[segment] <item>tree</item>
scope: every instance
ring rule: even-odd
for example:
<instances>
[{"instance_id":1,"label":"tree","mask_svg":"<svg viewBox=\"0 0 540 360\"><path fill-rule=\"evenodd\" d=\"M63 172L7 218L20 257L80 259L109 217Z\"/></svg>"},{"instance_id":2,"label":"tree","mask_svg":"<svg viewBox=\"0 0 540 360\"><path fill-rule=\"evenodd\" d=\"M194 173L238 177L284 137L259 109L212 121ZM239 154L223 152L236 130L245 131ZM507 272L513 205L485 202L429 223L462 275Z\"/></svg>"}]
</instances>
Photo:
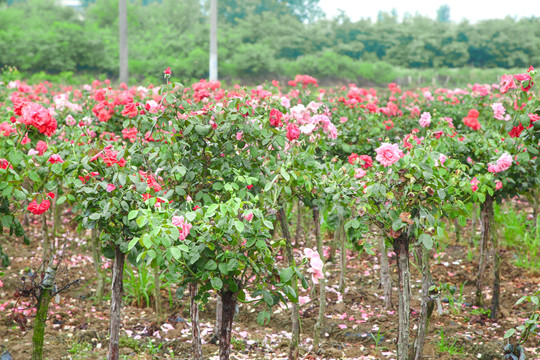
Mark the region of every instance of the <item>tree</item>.
<instances>
[{"instance_id":1,"label":"tree","mask_svg":"<svg viewBox=\"0 0 540 360\"><path fill-rule=\"evenodd\" d=\"M128 43L127 34L128 36L127 27L127 5L126 0L119 0L119 82L128 84Z\"/></svg>"},{"instance_id":2,"label":"tree","mask_svg":"<svg viewBox=\"0 0 540 360\"><path fill-rule=\"evenodd\" d=\"M449 23L450 21L450 6L446 4L442 5L441 5L437 11L437 21L443 23Z\"/></svg>"}]
</instances>

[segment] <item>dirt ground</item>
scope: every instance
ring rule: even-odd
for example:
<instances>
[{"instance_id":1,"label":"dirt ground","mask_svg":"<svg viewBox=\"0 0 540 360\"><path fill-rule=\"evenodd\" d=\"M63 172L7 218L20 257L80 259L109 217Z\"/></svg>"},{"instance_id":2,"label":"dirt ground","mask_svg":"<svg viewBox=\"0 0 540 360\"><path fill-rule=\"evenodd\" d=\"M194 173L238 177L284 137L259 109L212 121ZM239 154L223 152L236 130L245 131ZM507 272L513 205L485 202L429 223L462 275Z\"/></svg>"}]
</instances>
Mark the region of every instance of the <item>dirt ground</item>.
<instances>
[{"instance_id":1,"label":"dirt ground","mask_svg":"<svg viewBox=\"0 0 540 360\"><path fill-rule=\"evenodd\" d=\"M435 283L453 284L457 289L452 299L445 293L441 294L442 315L435 309L431 323L424 353L426 359L501 359L504 344L503 335L507 330L520 324L525 319L526 305L514 306L516 300L537 290L540 283L540 275L517 268L512 264L512 253L502 250L501 315L497 321L489 321L486 311L472 306L478 263L478 254L468 255L467 241L457 244L450 238L432 261L432 270ZM348 260L345 292L338 292L339 266L331 262L327 263L327 302L326 321L322 334L322 350L319 355L311 352L313 331L318 310L316 295L308 291L301 294L301 322L302 330L301 359L394 359L397 321L397 306L391 311L383 310L382 290L379 286L379 260L376 256L348 251ZM96 282L89 245L78 235L70 233L63 277L67 280L81 279L80 286L70 288L51 304L45 339L45 358L50 360L71 359L106 359L109 305L107 298L95 307L92 298L95 290ZM189 306L187 295L181 301L173 297L177 287L171 285L172 299L166 289L162 289L162 303L166 316L158 323L153 309L126 305L123 310L123 329L121 335L121 353L124 359L190 359L190 337ZM14 297L16 289L21 287L21 277L28 277L41 263L41 247L36 252L36 243L25 247L21 240L10 238L4 233L0 238L5 251L10 255L11 264L0 278L4 284L0 291L0 360L30 360L34 301ZM290 336L290 312L285 306L276 307L269 324L261 327L256 323L257 311L241 303L234 324L232 359L285 359ZM212 336L216 306L212 300L201 313L201 329L204 341L203 352L209 358L216 358L219 347L209 343ZM415 260L411 257L412 285L411 318L411 342L415 335L420 309L421 278ZM540 340L533 337L525 344L528 359L540 359ZM390 253L391 276L394 287L393 303L397 305L397 275L394 256ZM488 265L484 293L488 307L490 303L491 269ZM35 239L39 239L39 224L35 222Z\"/></svg>"}]
</instances>

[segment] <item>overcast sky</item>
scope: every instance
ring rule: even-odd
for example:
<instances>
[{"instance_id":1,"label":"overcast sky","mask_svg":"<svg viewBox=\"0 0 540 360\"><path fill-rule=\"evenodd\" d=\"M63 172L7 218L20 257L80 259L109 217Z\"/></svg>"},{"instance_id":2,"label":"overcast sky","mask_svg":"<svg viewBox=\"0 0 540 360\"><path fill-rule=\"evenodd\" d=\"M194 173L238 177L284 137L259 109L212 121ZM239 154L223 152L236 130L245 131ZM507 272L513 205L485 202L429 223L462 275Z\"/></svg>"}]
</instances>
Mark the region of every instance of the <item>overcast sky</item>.
<instances>
[{"instance_id":1,"label":"overcast sky","mask_svg":"<svg viewBox=\"0 0 540 360\"><path fill-rule=\"evenodd\" d=\"M400 19L407 12L413 15L417 13L432 18L436 18L436 11L441 5L448 4L450 7L450 15L451 21L458 22L466 18L473 23L484 19L503 18L508 15L516 18L535 16L540 16L540 6L532 0L503 0L499 1L493 0L445 0L377 0L373 1L357 0L320 0L319 6L326 12L328 18L331 18L339 14L338 8L344 10L346 15L354 21L364 18L370 18L375 21L379 10L390 12L394 7L397 11Z\"/></svg>"}]
</instances>

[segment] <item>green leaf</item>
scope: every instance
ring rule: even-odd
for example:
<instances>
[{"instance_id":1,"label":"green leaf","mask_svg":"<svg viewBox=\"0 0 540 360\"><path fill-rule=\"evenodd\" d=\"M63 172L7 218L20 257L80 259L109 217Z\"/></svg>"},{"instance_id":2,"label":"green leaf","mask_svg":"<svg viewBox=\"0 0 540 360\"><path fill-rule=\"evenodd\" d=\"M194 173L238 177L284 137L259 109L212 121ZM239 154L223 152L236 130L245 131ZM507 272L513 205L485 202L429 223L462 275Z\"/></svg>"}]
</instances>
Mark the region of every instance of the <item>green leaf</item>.
<instances>
[{"instance_id":1,"label":"green leaf","mask_svg":"<svg viewBox=\"0 0 540 360\"><path fill-rule=\"evenodd\" d=\"M228 271L230 272L234 272L234 271L239 269L239 264L238 260L234 259L231 259L227 264Z\"/></svg>"},{"instance_id":2,"label":"green leaf","mask_svg":"<svg viewBox=\"0 0 540 360\"><path fill-rule=\"evenodd\" d=\"M236 226L237 231L241 233L242 232L243 232L245 227L243 222L239 221L240 220L235 220L234 223L235 228Z\"/></svg>"},{"instance_id":3,"label":"green leaf","mask_svg":"<svg viewBox=\"0 0 540 360\"><path fill-rule=\"evenodd\" d=\"M140 228L144 227L148 222L147 218L142 216L137 218L136 222L139 227Z\"/></svg>"},{"instance_id":4,"label":"green leaf","mask_svg":"<svg viewBox=\"0 0 540 360\"><path fill-rule=\"evenodd\" d=\"M257 318L257 322L261 327L270 321L270 313L266 311L262 311L258 314Z\"/></svg>"},{"instance_id":5,"label":"green leaf","mask_svg":"<svg viewBox=\"0 0 540 360\"><path fill-rule=\"evenodd\" d=\"M221 279L217 277L215 277L210 280L211 284L214 289L219 291L223 287L223 283Z\"/></svg>"},{"instance_id":6,"label":"green leaf","mask_svg":"<svg viewBox=\"0 0 540 360\"><path fill-rule=\"evenodd\" d=\"M170 247L171 254L176 260L180 260L181 256L181 251L176 247L172 247L171 249Z\"/></svg>"},{"instance_id":7,"label":"green leaf","mask_svg":"<svg viewBox=\"0 0 540 360\"><path fill-rule=\"evenodd\" d=\"M443 189L439 189L437 192L439 196L440 199L443 200L445 199L446 195L446 191Z\"/></svg>"},{"instance_id":8,"label":"green leaf","mask_svg":"<svg viewBox=\"0 0 540 360\"><path fill-rule=\"evenodd\" d=\"M271 294L267 290L263 290L263 294L262 292L264 302L265 302L270 306L274 305L274 300Z\"/></svg>"},{"instance_id":9,"label":"green leaf","mask_svg":"<svg viewBox=\"0 0 540 360\"><path fill-rule=\"evenodd\" d=\"M218 266L221 273L225 275L228 275L229 270L227 264L225 263L220 263Z\"/></svg>"},{"instance_id":10,"label":"green leaf","mask_svg":"<svg viewBox=\"0 0 540 360\"><path fill-rule=\"evenodd\" d=\"M421 234L419 238L419 242L423 244L426 249L431 250L433 247L433 240L431 236L428 234L424 233L422 234Z\"/></svg>"},{"instance_id":11,"label":"green leaf","mask_svg":"<svg viewBox=\"0 0 540 360\"><path fill-rule=\"evenodd\" d=\"M68 198L64 195L60 197L59 198L56 203L58 205L60 205L64 203L67 199Z\"/></svg>"},{"instance_id":12,"label":"green leaf","mask_svg":"<svg viewBox=\"0 0 540 360\"><path fill-rule=\"evenodd\" d=\"M512 328L505 332L504 337L502 338L506 339L510 338L512 336L516 333L516 329L514 329Z\"/></svg>"},{"instance_id":13,"label":"green leaf","mask_svg":"<svg viewBox=\"0 0 540 360\"><path fill-rule=\"evenodd\" d=\"M282 284L287 282L292 278L294 274L294 270L290 267L282 269L279 273Z\"/></svg>"},{"instance_id":14,"label":"green leaf","mask_svg":"<svg viewBox=\"0 0 540 360\"><path fill-rule=\"evenodd\" d=\"M121 173L118 174L118 179L119 183L121 186L125 186L127 179L126 175Z\"/></svg>"},{"instance_id":15,"label":"green leaf","mask_svg":"<svg viewBox=\"0 0 540 360\"><path fill-rule=\"evenodd\" d=\"M8 155L8 159L10 163L14 166L18 166L23 159L24 158L22 154L22 153L19 152L15 150L16 151L10 151Z\"/></svg>"},{"instance_id":16,"label":"green leaf","mask_svg":"<svg viewBox=\"0 0 540 360\"><path fill-rule=\"evenodd\" d=\"M98 220L101 216L101 214L99 213L94 213L92 214L88 217L92 220Z\"/></svg>"},{"instance_id":17,"label":"green leaf","mask_svg":"<svg viewBox=\"0 0 540 360\"><path fill-rule=\"evenodd\" d=\"M128 251L132 249L137 243L139 240L139 238L134 238L129 242L128 247Z\"/></svg>"},{"instance_id":18,"label":"green leaf","mask_svg":"<svg viewBox=\"0 0 540 360\"><path fill-rule=\"evenodd\" d=\"M281 169L280 167L280 172L283 177L286 181L289 181L290 180L290 176L283 167Z\"/></svg>"},{"instance_id":19,"label":"green leaf","mask_svg":"<svg viewBox=\"0 0 540 360\"><path fill-rule=\"evenodd\" d=\"M36 173L38 172L33 171L28 174L29 178L33 181L39 181L40 178L38 174Z\"/></svg>"},{"instance_id":20,"label":"green leaf","mask_svg":"<svg viewBox=\"0 0 540 360\"><path fill-rule=\"evenodd\" d=\"M205 267L206 270L213 271L217 269L217 263L213 260L208 260L210 261L206 262Z\"/></svg>"},{"instance_id":21,"label":"green leaf","mask_svg":"<svg viewBox=\"0 0 540 360\"><path fill-rule=\"evenodd\" d=\"M148 247L148 249L152 247L152 241L150 237L151 236L147 236L143 237L143 244L147 249Z\"/></svg>"},{"instance_id":22,"label":"green leaf","mask_svg":"<svg viewBox=\"0 0 540 360\"><path fill-rule=\"evenodd\" d=\"M186 215L186 219L188 222L192 222L196 217L197 216L196 212L192 211L189 212L184 215Z\"/></svg>"},{"instance_id":23,"label":"green leaf","mask_svg":"<svg viewBox=\"0 0 540 360\"><path fill-rule=\"evenodd\" d=\"M399 219L395 219L392 224L392 229L395 231L399 230L403 225L403 224L402 220L398 218Z\"/></svg>"},{"instance_id":24,"label":"green leaf","mask_svg":"<svg viewBox=\"0 0 540 360\"><path fill-rule=\"evenodd\" d=\"M128 215L128 220L131 220L137 217L138 213L138 210L131 210Z\"/></svg>"},{"instance_id":25,"label":"green leaf","mask_svg":"<svg viewBox=\"0 0 540 360\"><path fill-rule=\"evenodd\" d=\"M478 200L482 203L486 202L485 201L485 194L481 193L477 193Z\"/></svg>"}]
</instances>

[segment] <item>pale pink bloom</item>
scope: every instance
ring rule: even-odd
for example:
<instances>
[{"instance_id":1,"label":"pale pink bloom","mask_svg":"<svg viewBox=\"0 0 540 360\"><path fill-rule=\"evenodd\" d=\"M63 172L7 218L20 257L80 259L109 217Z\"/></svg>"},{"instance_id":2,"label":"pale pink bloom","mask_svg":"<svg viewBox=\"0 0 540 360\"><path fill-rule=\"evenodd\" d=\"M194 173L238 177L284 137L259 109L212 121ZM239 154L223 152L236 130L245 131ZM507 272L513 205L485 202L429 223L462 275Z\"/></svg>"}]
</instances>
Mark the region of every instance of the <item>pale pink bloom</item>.
<instances>
[{"instance_id":1,"label":"pale pink bloom","mask_svg":"<svg viewBox=\"0 0 540 360\"><path fill-rule=\"evenodd\" d=\"M310 259L315 256L318 256L318 253L309 248L305 248L304 251L305 256L309 259Z\"/></svg>"},{"instance_id":2,"label":"pale pink bloom","mask_svg":"<svg viewBox=\"0 0 540 360\"><path fill-rule=\"evenodd\" d=\"M158 113L163 107L164 106L160 106L155 100L151 100L146 103L145 108L149 113Z\"/></svg>"},{"instance_id":3,"label":"pale pink bloom","mask_svg":"<svg viewBox=\"0 0 540 360\"><path fill-rule=\"evenodd\" d=\"M113 184L108 184L106 191L109 192L111 192L115 190L116 188L117 187Z\"/></svg>"},{"instance_id":4,"label":"pale pink bloom","mask_svg":"<svg viewBox=\"0 0 540 360\"><path fill-rule=\"evenodd\" d=\"M309 296L299 296L298 299L299 304L302 305L307 303L311 300Z\"/></svg>"},{"instance_id":5,"label":"pale pink bloom","mask_svg":"<svg viewBox=\"0 0 540 360\"><path fill-rule=\"evenodd\" d=\"M318 109L322 104L323 103L317 103L313 101L312 101L308 104L307 109L308 109L312 111L312 112L316 112Z\"/></svg>"},{"instance_id":6,"label":"pale pink bloom","mask_svg":"<svg viewBox=\"0 0 540 360\"><path fill-rule=\"evenodd\" d=\"M192 226L191 224L185 221L183 216L173 216L171 223L179 228L179 239L181 240L185 240L185 239L189 234L190 230Z\"/></svg>"},{"instance_id":7,"label":"pale pink bloom","mask_svg":"<svg viewBox=\"0 0 540 360\"><path fill-rule=\"evenodd\" d=\"M299 127L301 133L308 135L311 135L314 130L316 126L314 124L310 123L310 124L303 125Z\"/></svg>"},{"instance_id":8,"label":"pale pink bloom","mask_svg":"<svg viewBox=\"0 0 540 360\"><path fill-rule=\"evenodd\" d=\"M496 186L496 190L500 190L503 186L503 183L499 180L497 180L495 184Z\"/></svg>"},{"instance_id":9,"label":"pale pink bloom","mask_svg":"<svg viewBox=\"0 0 540 360\"><path fill-rule=\"evenodd\" d=\"M358 179L359 179L365 176L367 173L364 169L360 168L356 168L355 171L354 177Z\"/></svg>"},{"instance_id":10,"label":"pale pink bloom","mask_svg":"<svg viewBox=\"0 0 540 360\"><path fill-rule=\"evenodd\" d=\"M3 287L3 283L0 279L0 287Z\"/></svg>"},{"instance_id":11,"label":"pale pink bloom","mask_svg":"<svg viewBox=\"0 0 540 360\"><path fill-rule=\"evenodd\" d=\"M304 248L304 253L309 260L310 260L310 264L311 268L307 270L308 272L312 274L312 279L314 283L314 284L318 284L318 280L323 278L324 276L323 272L322 271L324 265L318 253L318 252L311 250L313 249L306 248L305 250Z\"/></svg>"},{"instance_id":12,"label":"pale pink bloom","mask_svg":"<svg viewBox=\"0 0 540 360\"><path fill-rule=\"evenodd\" d=\"M77 122L76 121L73 117L72 115L68 115L65 120L67 125L72 126L76 125Z\"/></svg>"},{"instance_id":13,"label":"pale pink bloom","mask_svg":"<svg viewBox=\"0 0 540 360\"><path fill-rule=\"evenodd\" d=\"M253 213L251 212L243 216L246 221L251 222L253 218Z\"/></svg>"},{"instance_id":14,"label":"pale pink bloom","mask_svg":"<svg viewBox=\"0 0 540 360\"><path fill-rule=\"evenodd\" d=\"M431 121L431 114L428 112L424 112L421 116L419 122L421 127L427 127L430 125Z\"/></svg>"},{"instance_id":15,"label":"pale pink bloom","mask_svg":"<svg viewBox=\"0 0 540 360\"><path fill-rule=\"evenodd\" d=\"M440 161L441 166L444 165L445 161L446 163L447 158L444 154L440 154L439 159L439 163Z\"/></svg>"},{"instance_id":16,"label":"pale pink bloom","mask_svg":"<svg viewBox=\"0 0 540 360\"><path fill-rule=\"evenodd\" d=\"M340 117L340 123L344 123L348 121L348 118L346 117Z\"/></svg>"},{"instance_id":17,"label":"pale pink bloom","mask_svg":"<svg viewBox=\"0 0 540 360\"><path fill-rule=\"evenodd\" d=\"M497 173L501 171L500 166L496 164L490 164L492 163L488 164L488 172L493 173Z\"/></svg>"},{"instance_id":18,"label":"pale pink bloom","mask_svg":"<svg viewBox=\"0 0 540 360\"><path fill-rule=\"evenodd\" d=\"M330 123L328 126L326 131L330 139L337 139L338 133L337 134L337 129L334 124Z\"/></svg>"},{"instance_id":19,"label":"pale pink bloom","mask_svg":"<svg viewBox=\"0 0 540 360\"><path fill-rule=\"evenodd\" d=\"M500 169L500 171L504 171L508 169L509 169L512 164L512 157L510 154L506 153L505 153L501 155L501 157L497 160L497 164Z\"/></svg>"},{"instance_id":20,"label":"pale pink bloom","mask_svg":"<svg viewBox=\"0 0 540 360\"><path fill-rule=\"evenodd\" d=\"M286 108L290 108L291 104L290 105L290 100L288 98L284 97L282 97L281 100L281 105Z\"/></svg>"},{"instance_id":21,"label":"pale pink bloom","mask_svg":"<svg viewBox=\"0 0 540 360\"><path fill-rule=\"evenodd\" d=\"M375 150L377 154L376 160L386 167L391 165L397 161L404 156L403 152L399 148L398 144L382 143L380 147Z\"/></svg>"},{"instance_id":22,"label":"pale pink bloom","mask_svg":"<svg viewBox=\"0 0 540 360\"><path fill-rule=\"evenodd\" d=\"M468 156L467 161L469 164L473 164L473 161L471 157L469 157Z\"/></svg>"},{"instance_id":23,"label":"pale pink bloom","mask_svg":"<svg viewBox=\"0 0 540 360\"><path fill-rule=\"evenodd\" d=\"M34 155L38 155L39 153L38 151L34 149L30 149L28 152L28 155L32 156Z\"/></svg>"},{"instance_id":24,"label":"pale pink bloom","mask_svg":"<svg viewBox=\"0 0 540 360\"><path fill-rule=\"evenodd\" d=\"M504 116L506 111L502 103L498 102L491 104L492 109L494 113L494 118L498 120L505 120L505 118Z\"/></svg>"},{"instance_id":25,"label":"pale pink bloom","mask_svg":"<svg viewBox=\"0 0 540 360\"><path fill-rule=\"evenodd\" d=\"M237 132L236 135L236 140L238 141L242 140L243 132L244 131L239 131L241 132Z\"/></svg>"},{"instance_id":26,"label":"pale pink bloom","mask_svg":"<svg viewBox=\"0 0 540 360\"><path fill-rule=\"evenodd\" d=\"M191 197L191 196L188 195L186 199L187 202L192 202L193 201Z\"/></svg>"}]
</instances>

